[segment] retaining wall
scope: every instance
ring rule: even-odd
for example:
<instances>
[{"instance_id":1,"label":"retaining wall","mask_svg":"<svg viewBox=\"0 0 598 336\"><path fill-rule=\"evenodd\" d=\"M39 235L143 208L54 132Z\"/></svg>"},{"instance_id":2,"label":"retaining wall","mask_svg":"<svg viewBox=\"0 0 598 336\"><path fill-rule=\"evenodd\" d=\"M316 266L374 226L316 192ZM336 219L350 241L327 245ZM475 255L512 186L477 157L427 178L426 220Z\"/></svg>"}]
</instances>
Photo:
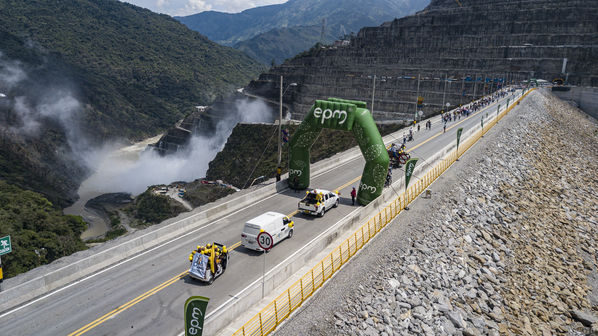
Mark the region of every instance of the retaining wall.
<instances>
[{"instance_id":1,"label":"retaining wall","mask_svg":"<svg viewBox=\"0 0 598 336\"><path fill-rule=\"evenodd\" d=\"M592 87L571 87L571 91L553 91L551 92L561 99L569 102L578 107L586 113L593 117L593 118L598 119L598 88Z\"/></svg>"}]
</instances>

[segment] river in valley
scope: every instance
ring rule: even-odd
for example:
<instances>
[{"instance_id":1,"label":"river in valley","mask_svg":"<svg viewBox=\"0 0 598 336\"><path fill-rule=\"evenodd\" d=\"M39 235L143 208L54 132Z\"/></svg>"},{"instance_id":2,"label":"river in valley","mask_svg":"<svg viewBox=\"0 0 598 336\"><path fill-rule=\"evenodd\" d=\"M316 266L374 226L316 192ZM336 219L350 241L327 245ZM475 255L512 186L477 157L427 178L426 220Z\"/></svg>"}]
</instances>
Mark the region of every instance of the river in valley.
<instances>
[{"instance_id":1,"label":"river in valley","mask_svg":"<svg viewBox=\"0 0 598 336\"><path fill-rule=\"evenodd\" d=\"M155 143L160 139L161 135L158 136L144 140L129 146L119 148L111 151L102 157L97 164L97 169L87 179L83 181L78 190L79 200L69 207L64 209L64 214L78 215L83 217L84 221L88 224L88 228L82 233L81 238L84 240L103 236L110 228L110 224L105 215L95 210L85 206L88 201L101 195L112 192L130 192L130 190L120 189L113 184L120 179L123 172L128 170L139 162L142 152L146 149L149 144Z\"/></svg>"}]
</instances>

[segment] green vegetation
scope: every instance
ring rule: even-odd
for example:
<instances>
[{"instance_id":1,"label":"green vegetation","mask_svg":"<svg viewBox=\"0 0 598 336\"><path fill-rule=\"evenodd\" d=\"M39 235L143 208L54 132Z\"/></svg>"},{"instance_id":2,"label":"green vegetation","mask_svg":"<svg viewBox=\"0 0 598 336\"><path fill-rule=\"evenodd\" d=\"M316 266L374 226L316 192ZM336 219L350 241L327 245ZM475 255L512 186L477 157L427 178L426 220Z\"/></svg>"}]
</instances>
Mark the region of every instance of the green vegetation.
<instances>
[{"instance_id":1,"label":"green vegetation","mask_svg":"<svg viewBox=\"0 0 598 336\"><path fill-rule=\"evenodd\" d=\"M19 137L11 133L0 132L0 180L4 180L20 188L32 190L41 193L57 207L64 207L75 198L78 178L84 175L83 170L73 158L66 157L55 148L63 148L67 145L63 135L58 130L47 128L40 135L42 141L27 137Z\"/></svg>"},{"instance_id":2,"label":"green vegetation","mask_svg":"<svg viewBox=\"0 0 598 336\"><path fill-rule=\"evenodd\" d=\"M159 223L166 219L174 217L183 212L188 211L181 203L167 196L154 193L155 188L162 186L151 186L143 193L136 197L134 201L123 208L126 213L133 218L132 226L147 226ZM217 200L235 192L232 189L212 184L202 184L200 179L188 183L180 182L176 184L186 191L183 199L190 203L194 208Z\"/></svg>"},{"instance_id":3,"label":"green vegetation","mask_svg":"<svg viewBox=\"0 0 598 336\"><path fill-rule=\"evenodd\" d=\"M233 47L244 52L248 55L264 64L272 63L281 64L290 57L308 49L320 41L321 26L300 26L302 27L279 28L274 29L238 43ZM325 42L331 42L335 40L334 36L327 34L325 37Z\"/></svg>"},{"instance_id":4,"label":"green vegetation","mask_svg":"<svg viewBox=\"0 0 598 336\"><path fill-rule=\"evenodd\" d=\"M228 188L217 185L206 184L202 184L200 179L186 184L185 187L186 192L183 198L190 203L193 207L197 207L217 200L235 192L233 189Z\"/></svg>"},{"instance_id":5,"label":"green vegetation","mask_svg":"<svg viewBox=\"0 0 598 336\"><path fill-rule=\"evenodd\" d=\"M344 34L341 24L344 28L345 33L356 32L361 28L367 26L377 26L386 21L407 15L423 8L428 4L429 0L384 1L374 0L291 0L281 4L257 7L234 14L212 11L208 11L188 16L176 18L190 28L203 34L212 40L225 45L232 45L273 29L285 27L308 26L322 26L322 20L326 20L327 31L335 37ZM320 30L315 34L320 37Z\"/></svg>"},{"instance_id":6,"label":"green vegetation","mask_svg":"<svg viewBox=\"0 0 598 336\"><path fill-rule=\"evenodd\" d=\"M105 242L126 234L128 232L126 228L121 224L120 217L118 211L112 211L107 213L109 217L111 229L107 231L103 238L86 240L86 243L100 243Z\"/></svg>"},{"instance_id":7,"label":"green vegetation","mask_svg":"<svg viewBox=\"0 0 598 336\"><path fill-rule=\"evenodd\" d=\"M225 95L244 85L263 70L263 66L236 50L215 44L203 36L190 30L169 16L156 14L148 10L115 0L65 0L56 2L41 0L7 0L0 3L0 49L7 57L25 62L25 65L49 62L46 75L57 71L61 76L72 80L79 91L84 104L89 104L84 117L84 127L99 137L115 135L138 139L149 135L153 135L170 126L197 105L208 105L219 95Z\"/></svg>"},{"instance_id":8,"label":"green vegetation","mask_svg":"<svg viewBox=\"0 0 598 336\"><path fill-rule=\"evenodd\" d=\"M378 26L384 22L413 13L424 8L430 0L381 1L377 0L291 0L281 4L265 6L250 9L234 14L210 11L184 17L176 18L189 27L205 35L212 40L223 45L235 46L267 65L273 58L278 61L290 58L299 52L307 49L316 42L328 43L352 32L356 33L362 28L368 26ZM321 42L321 34L323 19L326 27L324 38Z\"/></svg>"},{"instance_id":9,"label":"green vegetation","mask_svg":"<svg viewBox=\"0 0 598 336\"><path fill-rule=\"evenodd\" d=\"M11 235L13 251L2 257L3 269L7 278L51 262L61 257L68 255L86 248L80 238L80 234L85 230L85 224L79 216L64 215L50 202L40 194L30 191L26 191L0 180L0 236Z\"/></svg>"},{"instance_id":10,"label":"green vegetation","mask_svg":"<svg viewBox=\"0 0 598 336\"><path fill-rule=\"evenodd\" d=\"M25 96L34 101L46 94L48 88L69 91L81 104L82 108L73 119L74 132L87 139L69 139L80 144L89 139L92 143L103 142L110 138L142 139L160 133L193 110L195 105L209 105L217 96L224 96L243 86L263 70L264 66L235 49L220 46L168 16L159 14L116 0L5 0L0 2L0 60L16 64L27 74L19 84L0 87L10 97ZM85 173L80 160L71 159L64 129L56 120L39 120L43 126L37 136L23 137L3 129L0 133L0 178L20 187L42 193L55 204L65 206L74 200L76 190ZM16 119L10 105L0 104L0 124L11 127Z\"/></svg>"},{"instance_id":11,"label":"green vegetation","mask_svg":"<svg viewBox=\"0 0 598 336\"><path fill-rule=\"evenodd\" d=\"M277 126L271 125L247 124L240 124L235 127L224 148L210 163L205 177L210 180L220 179L240 188L249 186L254 178L261 176L268 178L275 177L278 153L277 148ZM323 129L320 135L311 150L311 162L313 163L332 156L357 145L352 133L337 130ZM402 126L398 124L384 124L378 126L381 134L385 135L399 130ZM282 162L283 174L288 168L288 145L283 145ZM287 125L291 135L299 125Z\"/></svg>"},{"instance_id":12,"label":"green vegetation","mask_svg":"<svg viewBox=\"0 0 598 336\"><path fill-rule=\"evenodd\" d=\"M187 211L180 203L167 196L154 194L153 190L154 186L153 186L135 198L131 205L127 208L130 215L137 220L135 225L145 226L159 223L166 219L174 217L183 212Z\"/></svg>"}]
</instances>

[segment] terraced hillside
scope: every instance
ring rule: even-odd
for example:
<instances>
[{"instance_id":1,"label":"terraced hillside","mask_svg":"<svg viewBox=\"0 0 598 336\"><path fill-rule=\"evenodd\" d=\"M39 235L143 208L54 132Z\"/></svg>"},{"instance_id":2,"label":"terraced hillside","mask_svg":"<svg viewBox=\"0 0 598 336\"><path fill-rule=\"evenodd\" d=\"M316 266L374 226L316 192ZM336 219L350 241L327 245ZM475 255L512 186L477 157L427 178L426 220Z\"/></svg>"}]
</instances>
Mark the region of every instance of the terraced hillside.
<instances>
[{"instance_id":1,"label":"terraced hillside","mask_svg":"<svg viewBox=\"0 0 598 336\"><path fill-rule=\"evenodd\" d=\"M249 85L248 91L272 99L278 97L278 76L283 75L286 81L300 83L285 95L285 103L290 105L296 119L305 114L315 99L324 96L332 96L371 102L374 91L374 112L377 119L413 118L415 111L421 110L427 115L439 112L448 102L453 106L465 103L494 89L504 82L517 82L531 78L555 79L568 77L569 83L586 86L598 86L598 10L598 1L567 1L545 0L507 1L501 0L463 1L434 0L426 9L414 15L373 27L363 28L346 46L315 48L271 69ZM423 106L416 109L417 95L424 98ZM565 73L561 73L564 58L568 59Z\"/></svg>"}]
</instances>

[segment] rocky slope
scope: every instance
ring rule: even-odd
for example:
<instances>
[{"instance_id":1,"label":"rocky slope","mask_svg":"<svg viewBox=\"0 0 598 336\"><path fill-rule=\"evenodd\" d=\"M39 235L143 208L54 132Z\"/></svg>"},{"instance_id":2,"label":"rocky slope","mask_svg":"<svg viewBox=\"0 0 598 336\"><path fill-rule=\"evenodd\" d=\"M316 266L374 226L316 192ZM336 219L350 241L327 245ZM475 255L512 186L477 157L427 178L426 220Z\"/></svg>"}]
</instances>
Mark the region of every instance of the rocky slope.
<instances>
[{"instance_id":1,"label":"rocky slope","mask_svg":"<svg viewBox=\"0 0 598 336\"><path fill-rule=\"evenodd\" d=\"M570 1L546 0L512 1L497 0L467 1L434 0L426 9L414 15L380 25L361 29L348 46L315 48L271 69L249 85L248 91L272 99L278 98L277 78L282 74L287 82L295 82L300 85L285 95L285 103L289 104L296 120L306 114L315 99L332 96L371 102L376 75L374 111L376 119L412 118L416 109L417 95L425 98L421 110L428 116L439 112L447 102L454 106L467 102L484 94L504 81L517 82L533 77L549 80L566 76L561 73L564 58L568 59L566 70L570 83L587 86L598 86L598 63L593 61L598 53L598 1Z\"/></svg>"},{"instance_id":2,"label":"rocky slope","mask_svg":"<svg viewBox=\"0 0 598 336\"><path fill-rule=\"evenodd\" d=\"M595 233L598 226L598 181L595 173L598 168L598 123L546 92L535 92L516 108L431 187L432 200L419 199L351 262L290 321L276 335L308 334L313 335L511 335L598 334L598 239ZM563 114L569 117L563 122Z\"/></svg>"}]
</instances>

